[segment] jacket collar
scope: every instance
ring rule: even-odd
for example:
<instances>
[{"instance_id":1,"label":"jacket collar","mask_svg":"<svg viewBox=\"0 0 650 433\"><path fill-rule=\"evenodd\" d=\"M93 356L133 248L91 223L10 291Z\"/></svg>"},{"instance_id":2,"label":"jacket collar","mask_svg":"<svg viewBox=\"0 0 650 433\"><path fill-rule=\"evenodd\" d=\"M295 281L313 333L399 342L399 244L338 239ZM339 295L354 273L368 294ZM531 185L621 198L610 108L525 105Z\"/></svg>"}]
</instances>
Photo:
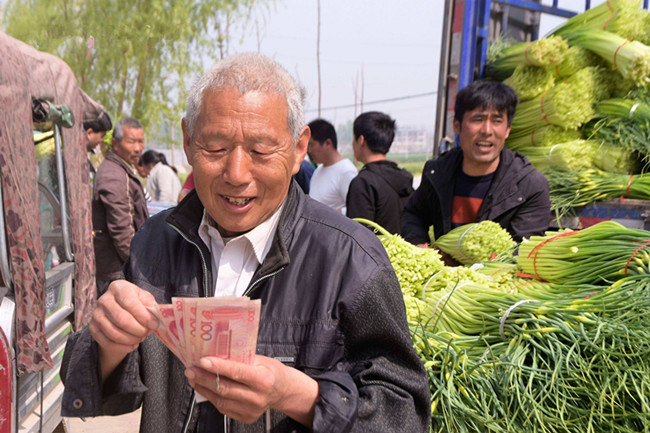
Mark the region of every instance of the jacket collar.
<instances>
[{"instance_id":1,"label":"jacket collar","mask_svg":"<svg viewBox=\"0 0 650 433\"><path fill-rule=\"evenodd\" d=\"M290 262L288 247L291 243L294 235L296 226L303 209L305 199L296 182L292 181L290 185L286 201L279 219L278 226L270 249L264 261L257 270L253 278L253 282L264 276L278 271L287 266ZM165 221L174 227L202 248L203 252L209 257L209 250L200 238L198 231L202 219L204 207L194 189L172 210Z\"/></svg>"}]
</instances>

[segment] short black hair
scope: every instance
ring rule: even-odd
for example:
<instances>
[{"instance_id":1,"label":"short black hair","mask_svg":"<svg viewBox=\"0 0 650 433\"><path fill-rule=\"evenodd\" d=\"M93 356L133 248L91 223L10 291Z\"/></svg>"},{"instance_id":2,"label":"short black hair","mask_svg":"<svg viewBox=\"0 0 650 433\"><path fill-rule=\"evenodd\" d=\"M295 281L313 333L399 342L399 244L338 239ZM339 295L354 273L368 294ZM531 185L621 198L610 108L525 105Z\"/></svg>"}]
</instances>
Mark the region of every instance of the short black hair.
<instances>
[{"instance_id":1,"label":"short black hair","mask_svg":"<svg viewBox=\"0 0 650 433\"><path fill-rule=\"evenodd\" d=\"M489 108L493 108L500 113L505 112L507 115L507 123L510 126L514 117L517 105L519 101L517 96L513 88L499 81L479 80L472 83L460 90L457 94L456 98L454 119L461 123L463 119L465 112L479 108L484 109Z\"/></svg>"},{"instance_id":2,"label":"short black hair","mask_svg":"<svg viewBox=\"0 0 650 433\"><path fill-rule=\"evenodd\" d=\"M95 132L106 132L112 129L112 122L110 116L106 112L102 110L102 111L96 119L85 121L83 122L83 126L84 130L92 129Z\"/></svg>"},{"instance_id":3,"label":"short black hair","mask_svg":"<svg viewBox=\"0 0 650 433\"><path fill-rule=\"evenodd\" d=\"M329 122L323 119L316 119L311 122L308 125L311 131L311 137L315 140L322 144L328 139L330 139L332 143L334 148L337 149L337 135L334 126Z\"/></svg>"},{"instance_id":4,"label":"short black hair","mask_svg":"<svg viewBox=\"0 0 650 433\"><path fill-rule=\"evenodd\" d=\"M366 142L372 152L383 154L387 154L395 137L396 123L391 117L384 113L376 111L362 113L354 120L353 127L354 138L356 139L360 136L364 136Z\"/></svg>"}]
</instances>

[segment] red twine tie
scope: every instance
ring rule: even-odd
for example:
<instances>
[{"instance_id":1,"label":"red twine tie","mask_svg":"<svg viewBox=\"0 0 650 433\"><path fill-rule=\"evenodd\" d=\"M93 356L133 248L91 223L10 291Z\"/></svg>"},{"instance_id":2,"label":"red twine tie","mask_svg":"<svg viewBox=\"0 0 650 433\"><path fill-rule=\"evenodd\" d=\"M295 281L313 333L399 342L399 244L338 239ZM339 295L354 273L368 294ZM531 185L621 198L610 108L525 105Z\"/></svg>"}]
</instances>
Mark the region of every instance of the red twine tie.
<instances>
[{"instance_id":1,"label":"red twine tie","mask_svg":"<svg viewBox=\"0 0 650 433\"><path fill-rule=\"evenodd\" d=\"M571 232L566 232L558 234L552 237L545 240L534 247L528 255L527 258L529 259L534 252L535 254L533 261L533 269L537 278L542 279L538 274L536 267L536 262L538 254L542 246L549 242L558 238L573 235L579 233L579 231L569 231Z\"/></svg>"},{"instance_id":2,"label":"red twine tie","mask_svg":"<svg viewBox=\"0 0 650 433\"><path fill-rule=\"evenodd\" d=\"M628 271L629 265L634 258L637 253L644 248L649 245L650 245L650 240L649 240L642 245L635 251L627 262L625 268L625 275L627 278L628 274Z\"/></svg>"}]
</instances>

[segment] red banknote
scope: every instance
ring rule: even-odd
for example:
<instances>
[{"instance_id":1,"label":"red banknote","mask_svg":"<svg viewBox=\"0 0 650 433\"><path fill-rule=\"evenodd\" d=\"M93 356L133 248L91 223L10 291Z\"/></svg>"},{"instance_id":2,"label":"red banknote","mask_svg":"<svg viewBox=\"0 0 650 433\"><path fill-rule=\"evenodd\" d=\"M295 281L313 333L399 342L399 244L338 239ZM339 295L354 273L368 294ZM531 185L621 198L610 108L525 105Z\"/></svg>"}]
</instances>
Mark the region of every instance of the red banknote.
<instances>
[{"instance_id":1,"label":"red banknote","mask_svg":"<svg viewBox=\"0 0 650 433\"><path fill-rule=\"evenodd\" d=\"M203 356L215 356L244 363L251 364L256 348L260 311L260 300L251 300L247 297L230 296L215 298L172 298L172 304L160 304L149 309L158 318L159 326L155 333L162 342L187 366L197 363Z\"/></svg>"}]
</instances>

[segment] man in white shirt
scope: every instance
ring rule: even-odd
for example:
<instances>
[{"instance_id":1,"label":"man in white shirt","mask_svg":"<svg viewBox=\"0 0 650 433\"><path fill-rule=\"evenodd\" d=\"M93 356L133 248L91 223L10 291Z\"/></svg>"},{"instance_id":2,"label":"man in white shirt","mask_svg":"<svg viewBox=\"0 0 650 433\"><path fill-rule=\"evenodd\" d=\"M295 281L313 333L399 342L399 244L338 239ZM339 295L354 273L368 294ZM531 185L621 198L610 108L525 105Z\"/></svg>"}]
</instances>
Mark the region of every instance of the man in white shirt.
<instances>
[{"instance_id":1,"label":"man in white shirt","mask_svg":"<svg viewBox=\"0 0 650 433\"><path fill-rule=\"evenodd\" d=\"M337 136L333 125L324 119L316 119L308 124L311 131L308 150L310 156L318 166L311 178L309 196L329 206L345 215L346 211L346 198L351 180L358 174L357 169L351 161L340 154L337 149Z\"/></svg>"}]
</instances>

